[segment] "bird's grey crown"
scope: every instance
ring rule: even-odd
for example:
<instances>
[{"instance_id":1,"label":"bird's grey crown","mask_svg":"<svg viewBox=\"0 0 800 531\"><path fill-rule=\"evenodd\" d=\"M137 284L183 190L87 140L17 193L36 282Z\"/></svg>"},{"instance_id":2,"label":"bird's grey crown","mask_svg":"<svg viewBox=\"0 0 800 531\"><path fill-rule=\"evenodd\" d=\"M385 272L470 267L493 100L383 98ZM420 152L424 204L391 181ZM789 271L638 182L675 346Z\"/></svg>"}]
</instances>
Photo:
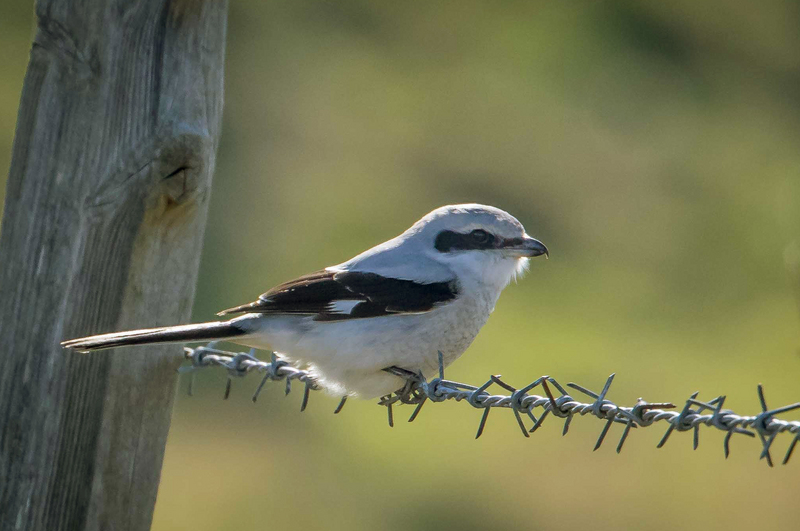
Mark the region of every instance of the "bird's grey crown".
<instances>
[{"instance_id":1,"label":"bird's grey crown","mask_svg":"<svg viewBox=\"0 0 800 531\"><path fill-rule=\"evenodd\" d=\"M483 230L499 238L509 238L522 237L525 232L521 223L515 218L506 212L498 208L486 205L476 204L460 204L443 206L432 211L417 222L402 235L418 234L425 237L433 244L438 234L444 231L449 231L466 234L478 229Z\"/></svg>"}]
</instances>

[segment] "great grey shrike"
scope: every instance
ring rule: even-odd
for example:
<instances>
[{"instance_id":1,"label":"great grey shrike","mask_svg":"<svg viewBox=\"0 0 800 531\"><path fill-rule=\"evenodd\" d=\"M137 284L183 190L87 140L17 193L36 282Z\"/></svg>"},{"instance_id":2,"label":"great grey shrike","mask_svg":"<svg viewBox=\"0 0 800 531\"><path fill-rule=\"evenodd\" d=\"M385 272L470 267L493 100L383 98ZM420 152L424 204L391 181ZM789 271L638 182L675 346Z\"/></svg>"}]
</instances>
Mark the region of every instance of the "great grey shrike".
<instances>
[{"instance_id":1,"label":"great grey shrike","mask_svg":"<svg viewBox=\"0 0 800 531\"><path fill-rule=\"evenodd\" d=\"M238 315L231 320L110 333L65 341L62 345L84 352L128 345L216 340L226 340L246 346L278 352L286 360L309 368L325 389L333 393L371 398L389 394L405 385L398 373L434 375L438 368L438 352L442 353L445 365L449 365L467 349L492 312L502 290L528 267L528 258L549 253L545 245L527 234L519 221L503 210L479 204L446 205L429 213L403 233L342 263L276 286L251 303L224 310L219 316Z\"/></svg>"}]
</instances>

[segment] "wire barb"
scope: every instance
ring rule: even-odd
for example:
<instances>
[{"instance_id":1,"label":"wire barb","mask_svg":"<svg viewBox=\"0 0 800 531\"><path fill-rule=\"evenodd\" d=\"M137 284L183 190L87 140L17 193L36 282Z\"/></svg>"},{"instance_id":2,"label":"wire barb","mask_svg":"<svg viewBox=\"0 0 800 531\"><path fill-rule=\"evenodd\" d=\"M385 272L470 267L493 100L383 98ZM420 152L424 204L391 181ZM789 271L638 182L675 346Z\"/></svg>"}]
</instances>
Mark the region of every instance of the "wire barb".
<instances>
[{"instance_id":1,"label":"wire barb","mask_svg":"<svg viewBox=\"0 0 800 531\"><path fill-rule=\"evenodd\" d=\"M443 355L438 351L438 375L428 382L421 373L414 373L392 366L384 370L407 380L402 389L381 398L377 404L387 407L388 426L394 426L393 406L398 403L416 406L408 421L413 423L425 402L463 401L474 408L483 410L475 438L480 438L484 432L490 411L495 408L511 409L521 432L527 438L538 429L549 414L564 419L562 435L566 435L573 417L588 415L606 421L593 448L599 450L615 422L625 425L615 452L620 453L632 429L649 426L663 421L669 426L656 447L661 448L675 431L693 431L693 449L698 448L700 426L707 426L725 432L723 447L725 458L730 454L730 439L734 433L759 438L762 446L760 457L773 467L770 451L779 433L794 435L781 464L787 464L800 439L800 421L789 421L776 418L779 414L800 409L800 402L773 409L767 407L762 384L757 386L757 391L761 412L754 416L743 416L723 407L727 397L721 395L707 402L697 400L698 391L688 398L679 412L672 410L677 406L667 402L646 402L641 397L633 407L619 406L607 397L616 374L608 376L600 394L573 382L566 386L594 399L588 404L574 399L560 383L550 376L543 376L520 388L510 385L498 375L493 375L479 387L445 379ZM323 389L310 372L295 367L275 353L270 353L270 361L258 360L253 349L246 353L236 353L219 350L215 341L205 346L185 349L185 357L191 363L178 368L180 373L190 372L189 395L193 393L193 377L196 370L214 366L226 369L227 379L224 398L229 398L233 380L255 371L264 374L252 398L255 403L267 381L285 381L285 395L290 393L292 380L304 383L301 411L305 411L311 391ZM348 397L344 395L334 411L337 415L344 406ZM492 386L497 386L509 394L493 394L489 391ZM545 397L529 393L541 385ZM533 426L528 430L522 414L531 419ZM558 390L560 397L552 395L550 384ZM535 408L541 408L541 413L535 414Z\"/></svg>"}]
</instances>

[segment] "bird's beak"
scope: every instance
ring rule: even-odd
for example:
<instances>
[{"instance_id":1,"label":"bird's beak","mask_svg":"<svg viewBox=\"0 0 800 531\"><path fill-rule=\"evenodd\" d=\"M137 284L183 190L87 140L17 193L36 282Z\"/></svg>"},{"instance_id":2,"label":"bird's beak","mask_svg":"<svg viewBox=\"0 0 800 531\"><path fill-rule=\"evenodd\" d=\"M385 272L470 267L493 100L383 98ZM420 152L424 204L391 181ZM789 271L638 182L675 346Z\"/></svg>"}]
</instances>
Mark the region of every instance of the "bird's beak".
<instances>
[{"instance_id":1,"label":"bird's beak","mask_svg":"<svg viewBox=\"0 0 800 531\"><path fill-rule=\"evenodd\" d=\"M503 250L511 252L520 257L534 257L542 255L549 259L549 252L546 246L538 240L526 235L521 241L518 239L503 247Z\"/></svg>"}]
</instances>

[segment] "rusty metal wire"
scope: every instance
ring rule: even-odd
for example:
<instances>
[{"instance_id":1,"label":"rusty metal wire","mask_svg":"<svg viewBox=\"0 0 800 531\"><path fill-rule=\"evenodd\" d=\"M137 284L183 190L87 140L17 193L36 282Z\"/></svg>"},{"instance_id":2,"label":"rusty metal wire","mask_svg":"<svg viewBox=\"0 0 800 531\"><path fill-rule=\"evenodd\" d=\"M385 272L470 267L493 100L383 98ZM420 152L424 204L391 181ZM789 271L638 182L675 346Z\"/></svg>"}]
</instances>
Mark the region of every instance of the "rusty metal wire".
<instances>
[{"instance_id":1,"label":"rusty metal wire","mask_svg":"<svg viewBox=\"0 0 800 531\"><path fill-rule=\"evenodd\" d=\"M483 412L475 438L483 433L490 411L495 408L511 409L523 435L528 437L539 428L548 415L564 419L562 434L566 435L574 415L597 417L605 422L593 450L599 449L606 437L612 424L619 423L625 426L616 450L619 454L632 428L651 426L658 422L667 423L667 429L657 447L661 449L674 431L693 431L693 447L698 447L700 426L705 425L726 432L723 442L725 457L729 455L731 437L736 434L760 439L762 446L760 457L773 467L771 448L777 435L785 432L794 436L781 463L786 465L800 439L800 421L779 420L776 415L800 408L800 402L773 409L767 407L762 385L757 386L761 412L752 416L743 416L723 408L726 397L720 396L708 401L697 400L698 392L690 395L679 412L673 403L649 403L640 398L633 407L620 406L606 398L615 375L609 375L601 392L597 393L575 383L569 383L565 386L591 398L593 402L583 403L573 398L563 386L550 376L543 376L518 390L493 374L483 385L474 386L445 379L442 357L439 353L439 376L427 382L420 373L413 376L395 369L385 369L407 379L407 383L403 389L381 398L378 404L387 408L389 425L394 426L393 407L397 403L416 405L408 421L416 419L425 402L462 401ZM269 362L258 359L253 348L249 353L236 353L216 349L216 341L202 347L185 348L185 356L192 364L180 368L179 372L192 372L202 368L215 366L225 368L229 374L224 397L228 398L233 378L245 376L254 371L264 374L252 398L255 403L267 381L285 381L285 394L290 393L293 380L304 384L301 412L306 409L311 391L322 389L309 372L295 367L273 353ZM489 389L495 385L508 394L490 394ZM346 401L345 395L333 413L340 413ZM529 393L540 387L545 397ZM559 392L557 397L550 391L551 384ZM525 416L533 423L529 429L525 422ZM192 394L193 385L191 380L188 393Z\"/></svg>"}]
</instances>

